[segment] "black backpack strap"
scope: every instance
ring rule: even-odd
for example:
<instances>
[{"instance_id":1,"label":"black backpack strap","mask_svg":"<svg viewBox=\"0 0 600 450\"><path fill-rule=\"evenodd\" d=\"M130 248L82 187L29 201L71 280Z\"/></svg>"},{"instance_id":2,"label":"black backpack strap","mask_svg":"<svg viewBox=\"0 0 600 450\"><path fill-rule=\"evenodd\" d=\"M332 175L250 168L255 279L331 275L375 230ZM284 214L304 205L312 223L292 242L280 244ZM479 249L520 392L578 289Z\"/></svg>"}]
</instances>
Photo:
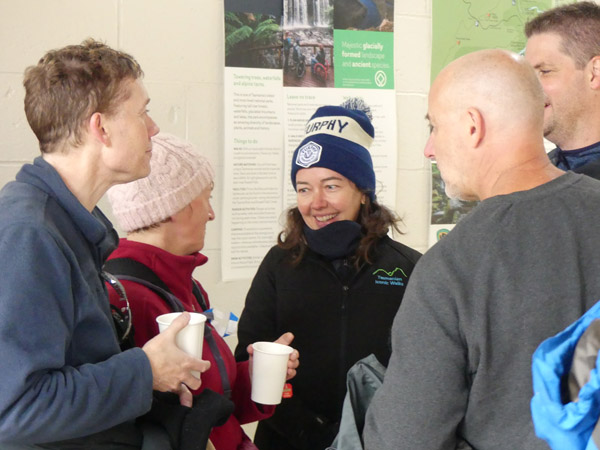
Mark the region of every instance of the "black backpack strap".
<instances>
[{"instance_id":1,"label":"black backpack strap","mask_svg":"<svg viewBox=\"0 0 600 450\"><path fill-rule=\"evenodd\" d=\"M131 276L145 280L159 287L165 291L170 293L171 292L167 285L147 266L131 258L115 258L106 261L104 267L106 271L120 278L121 275Z\"/></svg>"},{"instance_id":2,"label":"black backpack strap","mask_svg":"<svg viewBox=\"0 0 600 450\"><path fill-rule=\"evenodd\" d=\"M192 281L192 290L193 294L196 298L201 307L205 313L208 308L208 306L205 298L203 294L197 283L193 280ZM208 317L212 320L215 317ZM212 316L212 312L209 314Z\"/></svg>"},{"instance_id":3,"label":"black backpack strap","mask_svg":"<svg viewBox=\"0 0 600 450\"><path fill-rule=\"evenodd\" d=\"M173 294L165 283L147 266L135 260L128 258L115 258L105 262L104 270L120 280L125 280L135 282L144 286L156 292L168 305L173 312L183 312L185 309L177 297Z\"/></svg>"},{"instance_id":4,"label":"black backpack strap","mask_svg":"<svg viewBox=\"0 0 600 450\"><path fill-rule=\"evenodd\" d=\"M105 261L104 270L120 280L125 280L135 282L144 286L154 291L168 304L172 311L177 312L181 312L186 311L179 299L173 294L165 283L147 266L135 260L128 258L116 258ZM231 388L224 361L222 357L207 321L205 325L205 329L204 336L208 343L219 370L222 382L224 393L227 398L231 398ZM192 291L203 311L207 310L207 303L199 287L195 281L191 279L192 285ZM208 319L212 319L212 313L205 313Z\"/></svg>"}]
</instances>

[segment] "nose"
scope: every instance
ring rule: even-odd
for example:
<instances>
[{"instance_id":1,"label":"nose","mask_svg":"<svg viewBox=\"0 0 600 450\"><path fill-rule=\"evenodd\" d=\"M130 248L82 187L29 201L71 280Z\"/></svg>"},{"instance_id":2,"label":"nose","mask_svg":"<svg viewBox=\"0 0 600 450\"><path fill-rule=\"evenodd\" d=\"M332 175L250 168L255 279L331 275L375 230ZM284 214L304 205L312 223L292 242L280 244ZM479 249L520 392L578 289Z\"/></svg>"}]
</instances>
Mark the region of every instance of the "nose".
<instances>
[{"instance_id":1,"label":"nose","mask_svg":"<svg viewBox=\"0 0 600 450\"><path fill-rule=\"evenodd\" d=\"M324 191L321 189L316 189L313 194L312 200L311 203L311 208L314 209L322 209L326 207L327 206L327 202L326 200Z\"/></svg>"},{"instance_id":2,"label":"nose","mask_svg":"<svg viewBox=\"0 0 600 450\"><path fill-rule=\"evenodd\" d=\"M211 204L210 206L209 204L208 220L211 221L215 220L216 216L214 211Z\"/></svg>"},{"instance_id":3,"label":"nose","mask_svg":"<svg viewBox=\"0 0 600 450\"><path fill-rule=\"evenodd\" d=\"M147 127L149 136L152 137L159 133L160 129L154 120L149 116L148 115L148 120L149 122Z\"/></svg>"},{"instance_id":4,"label":"nose","mask_svg":"<svg viewBox=\"0 0 600 450\"><path fill-rule=\"evenodd\" d=\"M434 148L432 140L432 136L430 135L425 146L424 150L424 154L428 159L433 160L435 159L435 155Z\"/></svg>"}]
</instances>

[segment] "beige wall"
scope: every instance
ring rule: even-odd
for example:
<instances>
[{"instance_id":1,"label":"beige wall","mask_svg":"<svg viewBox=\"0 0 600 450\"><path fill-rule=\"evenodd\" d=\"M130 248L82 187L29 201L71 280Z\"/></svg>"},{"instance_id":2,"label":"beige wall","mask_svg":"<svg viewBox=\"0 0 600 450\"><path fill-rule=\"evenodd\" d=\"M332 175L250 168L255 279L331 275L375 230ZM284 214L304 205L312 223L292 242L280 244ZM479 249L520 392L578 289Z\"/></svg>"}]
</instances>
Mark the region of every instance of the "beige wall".
<instances>
[{"instance_id":1,"label":"beige wall","mask_svg":"<svg viewBox=\"0 0 600 450\"><path fill-rule=\"evenodd\" d=\"M197 145L215 164L217 172L216 188L213 197L217 220L209 224L205 252L210 259L207 265L196 272L212 299L220 307L240 314L250 280L222 283L220 271L221 241L220 205L221 193L223 130L223 0L0 0L0 186L13 179L18 168L38 155L37 142L26 121L23 111L22 73L27 66L35 63L49 49L80 42L87 37L93 37L130 53L140 62L145 73L145 83L151 98L151 115L163 130L182 136ZM431 0L396 0L395 36L396 86L398 118L398 157L397 212L404 217L406 234L399 239L420 251L426 250L429 203L429 164L421 154L427 137L425 120L431 41ZM99 206L111 217L110 207L104 200Z\"/></svg>"}]
</instances>

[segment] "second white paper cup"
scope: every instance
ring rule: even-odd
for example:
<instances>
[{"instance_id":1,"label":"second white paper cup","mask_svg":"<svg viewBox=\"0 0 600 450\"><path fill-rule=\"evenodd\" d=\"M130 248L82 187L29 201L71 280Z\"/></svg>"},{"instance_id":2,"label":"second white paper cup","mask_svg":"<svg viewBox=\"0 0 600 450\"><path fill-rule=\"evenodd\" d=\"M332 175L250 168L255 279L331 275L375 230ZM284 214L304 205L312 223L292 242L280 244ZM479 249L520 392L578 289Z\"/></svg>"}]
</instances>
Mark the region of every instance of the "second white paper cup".
<instances>
[{"instance_id":1,"label":"second white paper cup","mask_svg":"<svg viewBox=\"0 0 600 450\"><path fill-rule=\"evenodd\" d=\"M281 403L284 384L286 379L287 367L289 356L293 351L292 347L272 342L257 342L252 344L253 350L252 383L251 399L258 403L266 405L275 405Z\"/></svg>"},{"instance_id":2,"label":"second white paper cup","mask_svg":"<svg viewBox=\"0 0 600 450\"><path fill-rule=\"evenodd\" d=\"M176 338L176 343L179 348L188 354L197 358L201 359L203 346L204 330L206 319L205 315L198 313L190 312L190 320L187 326L178 332ZM175 312L158 316L156 319L161 333L167 329L176 318L182 314L181 312ZM197 371L192 371L192 374L200 379L200 373Z\"/></svg>"}]
</instances>

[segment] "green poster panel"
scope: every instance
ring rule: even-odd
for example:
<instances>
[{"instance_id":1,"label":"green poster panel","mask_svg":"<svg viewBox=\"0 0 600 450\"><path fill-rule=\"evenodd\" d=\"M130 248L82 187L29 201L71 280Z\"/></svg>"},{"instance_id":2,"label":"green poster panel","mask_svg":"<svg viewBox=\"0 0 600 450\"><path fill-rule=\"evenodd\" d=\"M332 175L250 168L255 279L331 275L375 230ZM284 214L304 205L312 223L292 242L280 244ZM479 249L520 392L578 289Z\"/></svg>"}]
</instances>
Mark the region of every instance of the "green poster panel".
<instances>
[{"instance_id":1,"label":"green poster panel","mask_svg":"<svg viewBox=\"0 0 600 450\"><path fill-rule=\"evenodd\" d=\"M383 32L352 30L334 30L334 50L335 88L394 89L393 44L393 32Z\"/></svg>"}]
</instances>

